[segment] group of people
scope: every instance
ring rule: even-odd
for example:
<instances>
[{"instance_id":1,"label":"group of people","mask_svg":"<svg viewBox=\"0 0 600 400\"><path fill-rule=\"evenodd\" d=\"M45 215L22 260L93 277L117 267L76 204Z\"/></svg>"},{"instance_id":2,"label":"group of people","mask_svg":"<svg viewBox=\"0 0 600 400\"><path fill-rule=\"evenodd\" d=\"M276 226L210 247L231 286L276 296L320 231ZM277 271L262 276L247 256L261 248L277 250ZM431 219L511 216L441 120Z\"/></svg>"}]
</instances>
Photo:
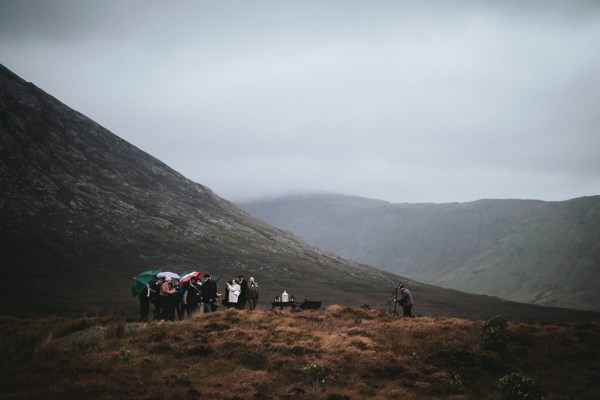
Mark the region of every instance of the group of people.
<instances>
[{"instance_id":1,"label":"group of people","mask_svg":"<svg viewBox=\"0 0 600 400\"><path fill-rule=\"evenodd\" d=\"M244 280L243 275L240 275L227 282L226 291L226 295L222 303L228 308L246 309L246 304L248 304L250 311L256 308L260 291L258 283L251 276L248 281Z\"/></svg>"},{"instance_id":2,"label":"group of people","mask_svg":"<svg viewBox=\"0 0 600 400\"><path fill-rule=\"evenodd\" d=\"M178 279L167 277L158 277L153 281L138 295L140 303L140 321L147 321L150 315L150 304L154 304L153 319L173 321L177 319L182 320L186 315L191 315L199 310L202 305L204 313L215 312L219 305L218 301L221 296L217 290L217 284L208 273L204 273L203 279L192 277L183 283ZM248 283L240 275L227 283L227 294L223 300L223 305L229 308L234 307L240 309L245 309L247 301L250 308L255 310L260 292L259 286L252 276Z\"/></svg>"}]
</instances>

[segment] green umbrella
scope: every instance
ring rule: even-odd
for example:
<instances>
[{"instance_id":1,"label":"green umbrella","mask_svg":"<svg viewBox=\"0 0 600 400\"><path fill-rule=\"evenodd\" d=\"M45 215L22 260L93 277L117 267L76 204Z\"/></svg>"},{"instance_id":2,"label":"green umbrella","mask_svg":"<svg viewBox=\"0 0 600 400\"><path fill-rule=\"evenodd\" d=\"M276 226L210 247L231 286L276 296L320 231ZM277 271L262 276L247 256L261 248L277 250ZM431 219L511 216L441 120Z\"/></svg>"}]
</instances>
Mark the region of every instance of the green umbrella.
<instances>
[{"instance_id":1,"label":"green umbrella","mask_svg":"<svg viewBox=\"0 0 600 400\"><path fill-rule=\"evenodd\" d=\"M135 298L141 291L145 289L148 284L155 278L157 274L161 272L160 268L155 270L147 270L142 272L136 277L134 277L134 282L132 285L132 294Z\"/></svg>"}]
</instances>

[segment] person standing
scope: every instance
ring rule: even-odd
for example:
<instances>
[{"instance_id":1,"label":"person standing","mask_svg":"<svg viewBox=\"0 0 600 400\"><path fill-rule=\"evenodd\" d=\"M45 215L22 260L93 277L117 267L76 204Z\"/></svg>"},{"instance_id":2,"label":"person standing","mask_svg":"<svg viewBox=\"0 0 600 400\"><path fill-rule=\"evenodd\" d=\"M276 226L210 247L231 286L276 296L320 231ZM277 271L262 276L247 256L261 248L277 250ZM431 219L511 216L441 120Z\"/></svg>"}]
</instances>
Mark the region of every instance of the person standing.
<instances>
[{"instance_id":1,"label":"person standing","mask_svg":"<svg viewBox=\"0 0 600 400\"><path fill-rule=\"evenodd\" d=\"M235 277L231 282L227 282L228 294L228 301L227 305L229 309L233 307L238 308L238 302L241 291L241 287L238 282L238 281Z\"/></svg>"},{"instance_id":2,"label":"person standing","mask_svg":"<svg viewBox=\"0 0 600 400\"><path fill-rule=\"evenodd\" d=\"M248 300L250 310L254 310L256 307L258 300L258 299L260 292L259 284L255 281L254 277L250 277L247 286L247 302Z\"/></svg>"},{"instance_id":3,"label":"person standing","mask_svg":"<svg viewBox=\"0 0 600 400\"><path fill-rule=\"evenodd\" d=\"M399 287L400 291L400 296L398 299L394 299L403 307L403 316L412 318L413 317L412 313L413 301L410 291L402 285Z\"/></svg>"},{"instance_id":4,"label":"person standing","mask_svg":"<svg viewBox=\"0 0 600 400\"><path fill-rule=\"evenodd\" d=\"M181 284L179 279L172 279L172 287L175 291L173 295L173 303L174 313L178 320L182 320L184 311L183 309L184 305L182 304L183 300L184 288Z\"/></svg>"},{"instance_id":5,"label":"person standing","mask_svg":"<svg viewBox=\"0 0 600 400\"><path fill-rule=\"evenodd\" d=\"M196 277L192 277L185 283L184 300L185 308L185 312L189 316L197 311L198 305L201 300L201 288L198 284L198 281Z\"/></svg>"},{"instance_id":6,"label":"person standing","mask_svg":"<svg viewBox=\"0 0 600 400\"><path fill-rule=\"evenodd\" d=\"M238 278L238 282L240 286L240 294L238 300L238 309L245 309L247 296L248 282L243 279L243 275L239 275Z\"/></svg>"},{"instance_id":7,"label":"person standing","mask_svg":"<svg viewBox=\"0 0 600 400\"><path fill-rule=\"evenodd\" d=\"M148 284L138 295L140 304L140 321L145 323L148 319L150 306L150 296L151 294L150 289Z\"/></svg>"},{"instance_id":8,"label":"person standing","mask_svg":"<svg viewBox=\"0 0 600 400\"><path fill-rule=\"evenodd\" d=\"M175 304L174 302L175 290L172 285L172 278L167 277L160 287L160 294L163 311L163 319L171 321L174 321L175 317Z\"/></svg>"},{"instance_id":9,"label":"person standing","mask_svg":"<svg viewBox=\"0 0 600 400\"><path fill-rule=\"evenodd\" d=\"M154 304L154 310L153 319L158 320L162 315L162 310L163 306L162 301L162 296L160 296L160 289L164 281L164 277L158 277L155 281L151 283L149 287L151 292L151 300Z\"/></svg>"},{"instance_id":10,"label":"person standing","mask_svg":"<svg viewBox=\"0 0 600 400\"><path fill-rule=\"evenodd\" d=\"M203 305L204 312L207 313L213 311L213 305L216 300L216 283L212 279L211 275L205 272L204 277L204 281L201 287L201 294Z\"/></svg>"}]
</instances>

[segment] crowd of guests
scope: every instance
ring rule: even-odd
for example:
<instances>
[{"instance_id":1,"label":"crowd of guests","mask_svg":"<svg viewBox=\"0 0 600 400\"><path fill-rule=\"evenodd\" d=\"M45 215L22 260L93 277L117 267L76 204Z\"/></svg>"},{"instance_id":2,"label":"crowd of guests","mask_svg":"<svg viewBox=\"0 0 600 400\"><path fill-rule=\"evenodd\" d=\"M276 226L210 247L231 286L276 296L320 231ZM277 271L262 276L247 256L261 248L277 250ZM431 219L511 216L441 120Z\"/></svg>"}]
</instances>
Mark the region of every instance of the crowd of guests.
<instances>
[{"instance_id":1,"label":"crowd of guests","mask_svg":"<svg viewBox=\"0 0 600 400\"><path fill-rule=\"evenodd\" d=\"M186 315L190 315L202 309L204 313L218 311L220 294L217 290L217 284L208 273L204 273L203 279L192 277L183 283L178 279L167 277L158 277L152 282L138 295L140 303L140 321L147 321L150 315L150 304L154 305L153 319L173 321L177 319L182 320ZM222 305L228 308L246 309L246 303L251 310L255 309L261 292L259 286L252 276L247 282L241 274L237 277L227 282L226 293L222 300Z\"/></svg>"}]
</instances>

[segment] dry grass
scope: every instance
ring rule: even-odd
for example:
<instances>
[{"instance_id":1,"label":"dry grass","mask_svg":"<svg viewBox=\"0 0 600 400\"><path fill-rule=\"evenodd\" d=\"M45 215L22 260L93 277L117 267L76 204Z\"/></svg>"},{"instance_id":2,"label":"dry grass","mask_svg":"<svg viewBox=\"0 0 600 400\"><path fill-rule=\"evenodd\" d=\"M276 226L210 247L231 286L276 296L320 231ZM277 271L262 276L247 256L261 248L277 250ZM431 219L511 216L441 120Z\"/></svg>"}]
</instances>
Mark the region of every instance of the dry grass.
<instances>
[{"instance_id":1,"label":"dry grass","mask_svg":"<svg viewBox=\"0 0 600 400\"><path fill-rule=\"evenodd\" d=\"M481 328L484 322L441 317L395 318L379 311L331 306L324 310L285 312L232 310L205 315L200 313L185 321L141 324L106 318L85 318L74 320L55 318L33 320L0 317L0 351L4 352L0 364L0 392L5 399L223 399L382 399L496 399L498 395L498 378L517 370L545 386L550 399L600 398L598 387L600 322L561 325L509 323L510 347L502 352L486 351L481 344ZM301 368L313 364L325 367L324 382L311 383L305 380Z\"/></svg>"}]
</instances>

